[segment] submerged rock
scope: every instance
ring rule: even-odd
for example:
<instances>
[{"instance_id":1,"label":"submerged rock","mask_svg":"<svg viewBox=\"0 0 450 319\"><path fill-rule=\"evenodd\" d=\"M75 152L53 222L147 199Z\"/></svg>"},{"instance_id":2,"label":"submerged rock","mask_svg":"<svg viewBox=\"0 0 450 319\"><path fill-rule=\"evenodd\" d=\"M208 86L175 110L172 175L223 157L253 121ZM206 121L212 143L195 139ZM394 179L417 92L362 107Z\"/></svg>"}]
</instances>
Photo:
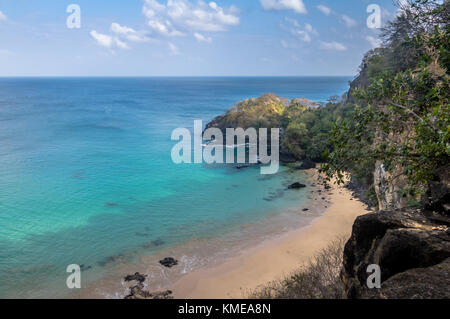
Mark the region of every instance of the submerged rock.
<instances>
[{"instance_id":1,"label":"submerged rock","mask_svg":"<svg viewBox=\"0 0 450 319\"><path fill-rule=\"evenodd\" d=\"M146 279L147 275L143 275L138 272L137 272L133 275L128 275L123 279L128 282L131 281L136 281L140 283L143 283Z\"/></svg>"},{"instance_id":2,"label":"submerged rock","mask_svg":"<svg viewBox=\"0 0 450 319\"><path fill-rule=\"evenodd\" d=\"M105 203L105 206L108 207L117 207L120 205L117 203L112 202L109 202Z\"/></svg>"},{"instance_id":3,"label":"submerged rock","mask_svg":"<svg viewBox=\"0 0 450 319\"><path fill-rule=\"evenodd\" d=\"M289 186L288 185L288 189L299 189L308 187L304 184L296 182L297 183L294 183Z\"/></svg>"},{"instance_id":4,"label":"submerged rock","mask_svg":"<svg viewBox=\"0 0 450 319\"><path fill-rule=\"evenodd\" d=\"M86 271L92 269L92 266L83 264L80 265L80 270L82 271Z\"/></svg>"},{"instance_id":5,"label":"submerged rock","mask_svg":"<svg viewBox=\"0 0 450 319\"><path fill-rule=\"evenodd\" d=\"M140 300L151 299L173 299L172 292L173 291L167 290L168 291L154 292L154 293L147 291L141 283L137 285L130 288L130 293L123 299L129 299L127 300L133 299L137 300L142 299Z\"/></svg>"},{"instance_id":6,"label":"submerged rock","mask_svg":"<svg viewBox=\"0 0 450 319\"><path fill-rule=\"evenodd\" d=\"M167 257L162 260L159 261L160 264L168 268L172 268L174 266L178 265L178 261L175 259L171 257Z\"/></svg>"}]
</instances>

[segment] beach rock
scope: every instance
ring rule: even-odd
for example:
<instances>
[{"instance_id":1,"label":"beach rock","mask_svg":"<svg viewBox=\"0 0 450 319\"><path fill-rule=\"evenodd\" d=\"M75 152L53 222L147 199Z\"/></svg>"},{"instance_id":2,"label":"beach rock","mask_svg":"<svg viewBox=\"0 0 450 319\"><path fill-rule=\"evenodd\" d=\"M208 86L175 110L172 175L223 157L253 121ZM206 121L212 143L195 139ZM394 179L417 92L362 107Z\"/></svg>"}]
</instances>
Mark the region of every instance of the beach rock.
<instances>
[{"instance_id":1,"label":"beach rock","mask_svg":"<svg viewBox=\"0 0 450 319\"><path fill-rule=\"evenodd\" d=\"M308 208L304 208L302 211L305 212L310 210Z\"/></svg>"},{"instance_id":2,"label":"beach rock","mask_svg":"<svg viewBox=\"0 0 450 319\"><path fill-rule=\"evenodd\" d=\"M304 184L302 184L297 182L295 183L294 183L289 186L288 185L288 189L299 189L308 187Z\"/></svg>"},{"instance_id":3,"label":"beach rock","mask_svg":"<svg viewBox=\"0 0 450 319\"><path fill-rule=\"evenodd\" d=\"M130 292L126 297L125 295L124 299L133 300L137 300L158 299L173 299L172 293L173 292L169 290L160 292L156 292L152 293L146 290L142 284L140 284L130 288Z\"/></svg>"},{"instance_id":4,"label":"beach rock","mask_svg":"<svg viewBox=\"0 0 450 319\"><path fill-rule=\"evenodd\" d=\"M178 261L175 259L171 257L167 257L162 260L159 261L160 264L168 268L172 268L174 266L178 265Z\"/></svg>"},{"instance_id":5,"label":"beach rock","mask_svg":"<svg viewBox=\"0 0 450 319\"><path fill-rule=\"evenodd\" d=\"M370 295L388 296L393 294L393 286L398 288L397 295L406 298L426 298L426 295L414 295L426 285L433 285L433 290L438 291L444 289L442 281L425 282L427 281L405 282L406 278L414 278L420 272L427 274L429 279L434 278L440 267L424 270L442 263L450 257L450 232L449 228L450 218L443 216L438 217L431 213L420 209L404 208L393 211L382 211L375 213L371 213L358 217L353 226L352 236L346 245L344 250L343 269L340 275L348 298L363 298ZM372 264L380 265L382 289L376 293L369 291L366 286L368 276L367 267ZM441 276L446 277L445 270L442 270ZM406 273L401 276L396 275Z\"/></svg>"},{"instance_id":6,"label":"beach rock","mask_svg":"<svg viewBox=\"0 0 450 319\"><path fill-rule=\"evenodd\" d=\"M133 275L128 275L123 279L127 282L132 281L136 281L140 283L143 283L146 279L147 275L143 275L138 272L137 272Z\"/></svg>"},{"instance_id":7,"label":"beach rock","mask_svg":"<svg viewBox=\"0 0 450 319\"><path fill-rule=\"evenodd\" d=\"M316 168L316 163L308 159L305 159L300 166L297 167L298 170L305 170L312 169Z\"/></svg>"}]
</instances>

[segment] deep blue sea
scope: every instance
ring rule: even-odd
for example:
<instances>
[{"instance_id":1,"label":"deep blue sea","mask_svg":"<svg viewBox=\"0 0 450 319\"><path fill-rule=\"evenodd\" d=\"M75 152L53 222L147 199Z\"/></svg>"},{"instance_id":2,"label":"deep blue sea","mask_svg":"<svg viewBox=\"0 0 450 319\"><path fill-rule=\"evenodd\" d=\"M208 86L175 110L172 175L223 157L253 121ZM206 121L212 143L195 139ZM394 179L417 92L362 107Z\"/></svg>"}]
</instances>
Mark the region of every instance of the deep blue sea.
<instances>
[{"instance_id":1,"label":"deep blue sea","mask_svg":"<svg viewBox=\"0 0 450 319\"><path fill-rule=\"evenodd\" d=\"M306 200L307 192L285 192L286 185L294 178L284 166L276 176L262 176L258 168L239 170L232 167L208 167L204 165L174 165L171 159L171 149L176 142L170 140L172 130L181 127L192 128L195 120L203 120L205 124L240 100L270 92L289 98L304 97L319 102L347 91L349 77L219 77L206 78L0 78L0 297L64 297L70 294L65 283L67 264L83 265L86 275L82 285L107 276L109 269L120 263L133 263L142 256L154 254L196 240L205 240L239 233L243 226L261 221L270 216L291 212ZM218 251L227 247L216 247Z\"/></svg>"}]
</instances>

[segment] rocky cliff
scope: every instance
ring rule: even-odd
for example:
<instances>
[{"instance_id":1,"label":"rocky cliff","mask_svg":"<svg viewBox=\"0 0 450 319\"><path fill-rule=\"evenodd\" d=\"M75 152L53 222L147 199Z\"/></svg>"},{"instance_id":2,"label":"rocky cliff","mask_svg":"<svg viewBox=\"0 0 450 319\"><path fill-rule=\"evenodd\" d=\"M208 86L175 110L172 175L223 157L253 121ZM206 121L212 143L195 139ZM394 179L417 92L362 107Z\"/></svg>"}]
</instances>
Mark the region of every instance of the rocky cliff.
<instances>
[{"instance_id":1,"label":"rocky cliff","mask_svg":"<svg viewBox=\"0 0 450 319\"><path fill-rule=\"evenodd\" d=\"M401 209L393 211L382 211L361 216L355 221L351 238L345 246L343 268L341 276L348 298L355 298L409 299L414 298L450 298L450 217L420 209ZM367 285L368 274L367 267L373 264L378 265L381 270L381 289L369 289Z\"/></svg>"}]
</instances>

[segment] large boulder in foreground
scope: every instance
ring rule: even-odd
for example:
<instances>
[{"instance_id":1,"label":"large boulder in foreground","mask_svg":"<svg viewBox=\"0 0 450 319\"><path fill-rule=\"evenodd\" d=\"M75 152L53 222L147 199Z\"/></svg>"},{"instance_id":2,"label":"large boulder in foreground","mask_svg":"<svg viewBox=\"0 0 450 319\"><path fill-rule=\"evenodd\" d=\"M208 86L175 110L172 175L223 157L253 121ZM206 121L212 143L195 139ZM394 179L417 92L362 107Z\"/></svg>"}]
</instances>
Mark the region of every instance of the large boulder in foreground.
<instances>
[{"instance_id":1,"label":"large boulder in foreground","mask_svg":"<svg viewBox=\"0 0 450 319\"><path fill-rule=\"evenodd\" d=\"M450 258L450 218L420 210L408 209L399 209L401 210L372 213L357 218L353 227L352 236L345 246L343 268L341 275L348 298L430 298L440 293L448 295L448 286L449 275L447 258ZM372 264L380 265L382 288L373 290L368 289L366 284L368 276L367 267ZM424 287L429 287L426 294ZM441 276L441 280L435 279Z\"/></svg>"},{"instance_id":2,"label":"large boulder in foreground","mask_svg":"<svg viewBox=\"0 0 450 319\"><path fill-rule=\"evenodd\" d=\"M362 297L364 298L377 299L450 299L450 258L447 258L445 261L437 265L426 268L419 268L413 269L397 274L393 276L383 283L382 289L367 290Z\"/></svg>"}]
</instances>

